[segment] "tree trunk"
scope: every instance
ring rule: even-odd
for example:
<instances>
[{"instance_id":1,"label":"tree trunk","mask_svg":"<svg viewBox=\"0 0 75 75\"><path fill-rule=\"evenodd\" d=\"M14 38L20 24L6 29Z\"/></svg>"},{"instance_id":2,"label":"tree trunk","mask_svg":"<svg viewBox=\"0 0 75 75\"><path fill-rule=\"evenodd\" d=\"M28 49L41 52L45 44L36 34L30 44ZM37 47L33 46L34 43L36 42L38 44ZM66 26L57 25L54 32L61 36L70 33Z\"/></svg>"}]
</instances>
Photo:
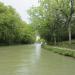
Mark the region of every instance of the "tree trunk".
<instances>
[{"instance_id":1,"label":"tree trunk","mask_svg":"<svg viewBox=\"0 0 75 75\"><path fill-rule=\"evenodd\" d=\"M71 6L70 11L70 15L68 19L68 26L69 38L69 44L71 47L71 23L70 25L72 17L72 16L74 12L74 0L70 0Z\"/></svg>"},{"instance_id":2,"label":"tree trunk","mask_svg":"<svg viewBox=\"0 0 75 75\"><path fill-rule=\"evenodd\" d=\"M54 45L56 45L56 37L54 37Z\"/></svg>"},{"instance_id":3,"label":"tree trunk","mask_svg":"<svg viewBox=\"0 0 75 75\"><path fill-rule=\"evenodd\" d=\"M71 27L70 23L68 28L69 38L69 44L71 47Z\"/></svg>"},{"instance_id":4,"label":"tree trunk","mask_svg":"<svg viewBox=\"0 0 75 75\"><path fill-rule=\"evenodd\" d=\"M56 45L56 34L54 32L54 45Z\"/></svg>"}]
</instances>

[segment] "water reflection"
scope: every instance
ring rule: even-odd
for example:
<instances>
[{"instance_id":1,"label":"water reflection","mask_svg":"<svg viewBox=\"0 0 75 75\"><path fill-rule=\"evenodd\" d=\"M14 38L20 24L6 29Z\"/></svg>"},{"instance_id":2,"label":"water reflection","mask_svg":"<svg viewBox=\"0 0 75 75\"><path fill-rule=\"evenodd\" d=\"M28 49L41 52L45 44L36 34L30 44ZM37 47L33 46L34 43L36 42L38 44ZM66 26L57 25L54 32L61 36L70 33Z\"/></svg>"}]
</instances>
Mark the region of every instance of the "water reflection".
<instances>
[{"instance_id":1,"label":"water reflection","mask_svg":"<svg viewBox=\"0 0 75 75\"><path fill-rule=\"evenodd\" d=\"M36 44L33 45L31 50L30 48L26 50L21 50L24 52L20 54L22 54L21 57L22 55L21 62L18 66L18 70L17 68L15 73L18 75L18 74L22 74L23 75L22 73L26 74L27 75L31 75L32 72L35 72L36 69L34 69L38 66L37 65L39 62L40 57L41 53L41 44L36 43ZM25 51L25 55L24 53ZM26 52L27 52L27 53L26 54Z\"/></svg>"},{"instance_id":2,"label":"water reflection","mask_svg":"<svg viewBox=\"0 0 75 75\"><path fill-rule=\"evenodd\" d=\"M41 44L37 43L35 45L35 49L36 61L38 62L40 58L41 52Z\"/></svg>"}]
</instances>

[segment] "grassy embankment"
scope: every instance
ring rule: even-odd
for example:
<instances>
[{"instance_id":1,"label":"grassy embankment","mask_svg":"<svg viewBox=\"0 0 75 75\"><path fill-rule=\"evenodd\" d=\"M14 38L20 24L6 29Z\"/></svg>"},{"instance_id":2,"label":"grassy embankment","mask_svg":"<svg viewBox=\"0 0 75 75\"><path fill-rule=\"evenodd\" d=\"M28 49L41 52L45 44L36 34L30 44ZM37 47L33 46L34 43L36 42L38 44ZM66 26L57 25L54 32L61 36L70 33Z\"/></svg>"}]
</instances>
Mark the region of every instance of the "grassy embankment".
<instances>
[{"instance_id":1,"label":"grassy embankment","mask_svg":"<svg viewBox=\"0 0 75 75\"><path fill-rule=\"evenodd\" d=\"M74 49L75 49L75 40L72 40L72 42L71 46L70 46L68 41L60 42L57 44L57 46L65 48Z\"/></svg>"},{"instance_id":2,"label":"grassy embankment","mask_svg":"<svg viewBox=\"0 0 75 75\"><path fill-rule=\"evenodd\" d=\"M55 53L61 54L62 55L71 57L75 58L75 41L72 41L72 43L71 48L69 45L67 41L65 42L59 43L59 45L55 46L46 45L42 47L48 50L53 51Z\"/></svg>"}]
</instances>

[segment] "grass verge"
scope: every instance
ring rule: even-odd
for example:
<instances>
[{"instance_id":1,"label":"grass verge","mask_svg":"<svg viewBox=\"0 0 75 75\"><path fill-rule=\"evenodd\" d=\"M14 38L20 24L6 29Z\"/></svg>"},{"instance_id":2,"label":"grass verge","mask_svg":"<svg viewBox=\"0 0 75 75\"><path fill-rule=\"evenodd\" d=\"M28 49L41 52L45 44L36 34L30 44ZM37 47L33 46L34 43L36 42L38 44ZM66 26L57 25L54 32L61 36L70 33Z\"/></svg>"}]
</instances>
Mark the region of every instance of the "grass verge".
<instances>
[{"instance_id":1,"label":"grass verge","mask_svg":"<svg viewBox=\"0 0 75 75\"><path fill-rule=\"evenodd\" d=\"M53 51L54 53L58 53L58 54L71 57L75 58L75 50L70 49L66 48L58 47L46 45L44 46L43 47L43 48L49 50L49 51Z\"/></svg>"}]
</instances>

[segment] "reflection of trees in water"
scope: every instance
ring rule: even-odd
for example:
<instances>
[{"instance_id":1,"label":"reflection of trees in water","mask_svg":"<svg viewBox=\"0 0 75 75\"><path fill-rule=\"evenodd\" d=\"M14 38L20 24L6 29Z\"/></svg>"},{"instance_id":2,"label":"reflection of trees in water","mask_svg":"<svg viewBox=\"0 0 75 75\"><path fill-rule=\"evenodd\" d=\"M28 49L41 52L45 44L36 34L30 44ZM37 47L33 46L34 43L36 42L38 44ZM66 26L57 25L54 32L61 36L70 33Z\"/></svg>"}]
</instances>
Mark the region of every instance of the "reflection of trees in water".
<instances>
[{"instance_id":1,"label":"reflection of trees in water","mask_svg":"<svg viewBox=\"0 0 75 75\"><path fill-rule=\"evenodd\" d=\"M41 44L36 43L35 46L35 56L36 62L38 62L40 58L41 50Z\"/></svg>"}]
</instances>

